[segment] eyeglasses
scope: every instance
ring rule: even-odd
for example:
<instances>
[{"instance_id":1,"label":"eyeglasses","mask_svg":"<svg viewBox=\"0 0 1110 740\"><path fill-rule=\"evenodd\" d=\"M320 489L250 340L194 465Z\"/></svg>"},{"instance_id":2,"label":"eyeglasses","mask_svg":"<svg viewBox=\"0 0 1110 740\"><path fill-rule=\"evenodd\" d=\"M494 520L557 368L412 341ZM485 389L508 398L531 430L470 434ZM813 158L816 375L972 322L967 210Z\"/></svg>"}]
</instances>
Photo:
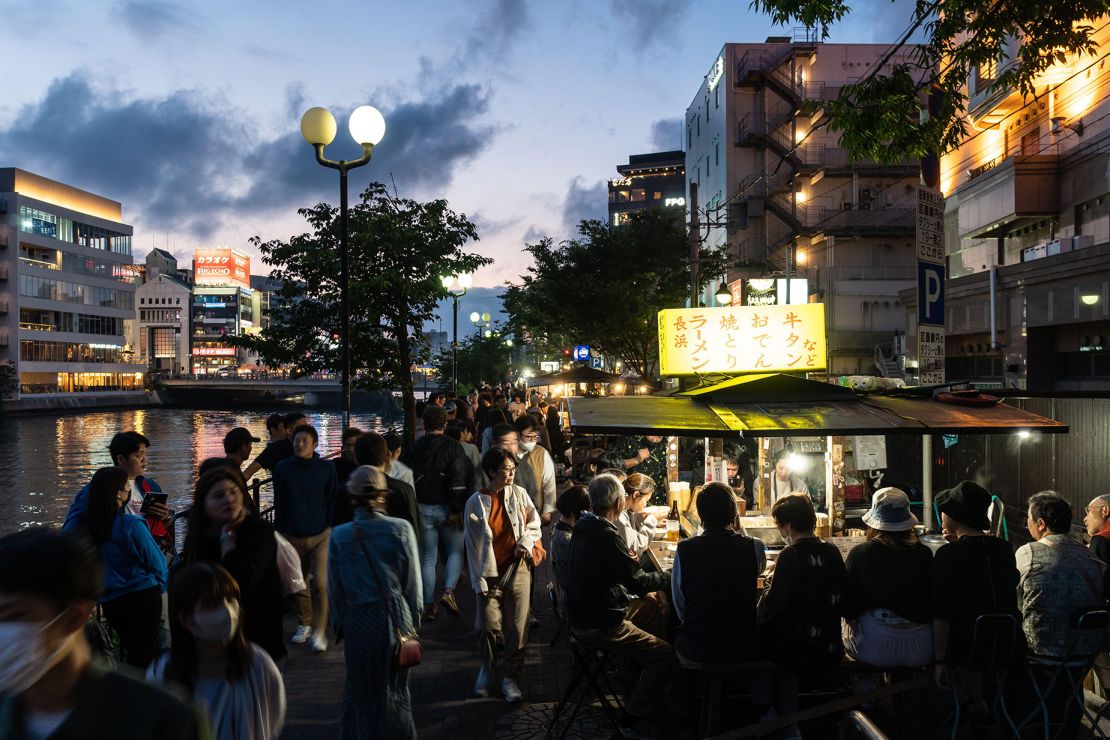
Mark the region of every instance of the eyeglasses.
<instances>
[{"instance_id":1,"label":"eyeglasses","mask_svg":"<svg viewBox=\"0 0 1110 740\"><path fill-rule=\"evenodd\" d=\"M505 467L499 468L500 471L509 474L514 473L516 469L516 466L513 466L509 467Z\"/></svg>"},{"instance_id":2,"label":"eyeglasses","mask_svg":"<svg viewBox=\"0 0 1110 740\"><path fill-rule=\"evenodd\" d=\"M535 433L530 434L524 434L520 437L525 441L538 441L539 435Z\"/></svg>"}]
</instances>

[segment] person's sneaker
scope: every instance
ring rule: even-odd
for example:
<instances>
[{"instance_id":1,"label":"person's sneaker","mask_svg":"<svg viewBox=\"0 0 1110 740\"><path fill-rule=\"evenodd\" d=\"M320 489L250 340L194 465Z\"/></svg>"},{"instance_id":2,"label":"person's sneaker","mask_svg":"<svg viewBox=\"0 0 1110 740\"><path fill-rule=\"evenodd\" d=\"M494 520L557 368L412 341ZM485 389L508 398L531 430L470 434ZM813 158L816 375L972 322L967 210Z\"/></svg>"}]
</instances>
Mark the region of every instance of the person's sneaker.
<instances>
[{"instance_id":1,"label":"person's sneaker","mask_svg":"<svg viewBox=\"0 0 1110 740\"><path fill-rule=\"evenodd\" d=\"M456 617L460 615L460 610L457 604L452 591L445 591L440 598L440 602L452 615Z\"/></svg>"},{"instance_id":2,"label":"person's sneaker","mask_svg":"<svg viewBox=\"0 0 1110 740\"><path fill-rule=\"evenodd\" d=\"M326 651L328 646L327 641L326 634L322 632L318 632L312 636L309 644L311 652L316 653L321 653Z\"/></svg>"},{"instance_id":3,"label":"person's sneaker","mask_svg":"<svg viewBox=\"0 0 1110 740\"><path fill-rule=\"evenodd\" d=\"M504 678L502 682L502 692L507 702L512 703L523 701L523 695L520 689L514 680L510 678Z\"/></svg>"},{"instance_id":4,"label":"person's sneaker","mask_svg":"<svg viewBox=\"0 0 1110 740\"><path fill-rule=\"evenodd\" d=\"M490 682L490 672L484 664L480 666L479 673L475 682L473 690L474 696L481 698L487 698L490 694L489 686Z\"/></svg>"},{"instance_id":5,"label":"person's sneaker","mask_svg":"<svg viewBox=\"0 0 1110 740\"><path fill-rule=\"evenodd\" d=\"M433 602L425 605L424 616L424 621L435 621L438 616L438 609L435 603Z\"/></svg>"},{"instance_id":6,"label":"person's sneaker","mask_svg":"<svg viewBox=\"0 0 1110 740\"><path fill-rule=\"evenodd\" d=\"M291 644L305 644L312 635L312 627L309 625L299 625L290 640Z\"/></svg>"},{"instance_id":7,"label":"person's sneaker","mask_svg":"<svg viewBox=\"0 0 1110 740\"><path fill-rule=\"evenodd\" d=\"M527 624L528 628L534 630L539 628L540 624L539 620L534 614L530 612Z\"/></svg>"}]
</instances>

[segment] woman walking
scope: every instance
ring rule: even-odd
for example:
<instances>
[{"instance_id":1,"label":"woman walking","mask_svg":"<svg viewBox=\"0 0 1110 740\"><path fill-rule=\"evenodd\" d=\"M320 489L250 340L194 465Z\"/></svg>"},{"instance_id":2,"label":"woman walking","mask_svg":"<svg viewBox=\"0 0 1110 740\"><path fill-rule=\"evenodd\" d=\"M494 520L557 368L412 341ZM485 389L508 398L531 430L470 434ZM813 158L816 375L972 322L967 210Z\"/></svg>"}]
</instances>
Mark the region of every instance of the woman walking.
<instances>
[{"instance_id":1,"label":"woman walking","mask_svg":"<svg viewBox=\"0 0 1110 740\"><path fill-rule=\"evenodd\" d=\"M286 709L284 684L277 666L265 650L248 641L241 626L240 593L238 585L225 568L209 563L197 563L180 570L171 581L169 596L172 642L172 650L157 660L148 671L148 679L157 682L175 683L191 691L195 698L204 705L215 740L273 740L280 736Z\"/></svg>"},{"instance_id":2,"label":"woman walking","mask_svg":"<svg viewBox=\"0 0 1110 740\"><path fill-rule=\"evenodd\" d=\"M131 493L126 469L108 466L97 471L89 484L87 507L70 525L83 527L98 546L105 565L106 580L101 602L105 616L120 638L127 663L144 670L157 653L162 611L162 594L166 592L167 572L165 557L155 541L144 519L127 513L125 509Z\"/></svg>"},{"instance_id":3,"label":"woman walking","mask_svg":"<svg viewBox=\"0 0 1110 740\"><path fill-rule=\"evenodd\" d=\"M465 531L464 536L472 586L477 594L482 664L474 689L476 696L488 696L495 664L500 663L502 677L501 690L507 702L520 702L523 697L517 682L523 669L531 580L529 565L533 562L533 549L541 536L540 517L531 498L524 488L513 484L516 468L516 457L511 451L495 446L482 457L482 470L490 485L474 493L467 502L464 512Z\"/></svg>"},{"instance_id":4,"label":"woman walking","mask_svg":"<svg viewBox=\"0 0 1110 740\"><path fill-rule=\"evenodd\" d=\"M222 565L238 583L242 612L241 619L246 638L267 651L272 659L280 666L287 654L282 631L282 591L281 578L277 565L277 545L273 528L269 523L249 511L241 472L225 466L215 466L200 477L196 484L183 553L186 564L205 562Z\"/></svg>"},{"instance_id":5,"label":"woman walking","mask_svg":"<svg viewBox=\"0 0 1110 740\"><path fill-rule=\"evenodd\" d=\"M408 669L397 666L396 659L400 637L413 634L419 626L423 595L415 533L409 522L384 515L389 490L383 472L371 467L365 488L351 493L355 519L334 529L328 549L330 617L337 644L345 639L346 678L340 733L341 740L410 740L416 738L408 681Z\"/></svg>"}]
</instances>

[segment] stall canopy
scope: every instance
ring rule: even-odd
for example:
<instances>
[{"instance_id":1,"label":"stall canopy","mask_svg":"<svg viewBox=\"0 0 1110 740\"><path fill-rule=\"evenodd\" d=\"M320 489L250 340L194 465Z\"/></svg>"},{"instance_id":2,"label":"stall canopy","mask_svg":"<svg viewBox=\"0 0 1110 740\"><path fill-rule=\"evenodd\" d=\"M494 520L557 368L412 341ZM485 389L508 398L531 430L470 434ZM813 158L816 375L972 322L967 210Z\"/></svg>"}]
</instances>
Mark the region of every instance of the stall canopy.
<instances>
[{"instance_id":1,"label":"stall canopy","mask_svg":"<svg viewBox=\"0 0 1110 740\"><path fill-rule=\"evenodd\" d=\"M1065 424L999 403L988 407L969 407L905 395L860 394L849 388L782 374L747 375L712 386L670 396L568 398L570 425L577 432L631 435L635 434L720 437L741 436L776 436L997 433L1023 431L1062 433L1069 431Z\"/></svg>"},{"instance_id":2,"label":"stall canopy","mask_svg":"<svg viewBox=\"0 0 1110 740\"><path fill-rule=\"evenodd\" d=\"M543 375L531 378L528 382L529 387L534 387L565 384L570 383L615 383L623 381L620 375L584 366L582 366L555 374Z\"/></svg>"}]
</instances>

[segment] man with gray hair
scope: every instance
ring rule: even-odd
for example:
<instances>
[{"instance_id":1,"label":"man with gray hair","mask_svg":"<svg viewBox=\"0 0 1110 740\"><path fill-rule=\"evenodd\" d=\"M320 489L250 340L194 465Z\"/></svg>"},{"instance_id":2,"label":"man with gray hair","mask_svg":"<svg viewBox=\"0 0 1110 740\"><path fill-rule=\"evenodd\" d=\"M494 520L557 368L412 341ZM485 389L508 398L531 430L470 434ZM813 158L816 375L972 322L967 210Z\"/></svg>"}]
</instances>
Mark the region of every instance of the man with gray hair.
<instances>
[{"instance_id":1,"label":"man with gray hair","mask_svg":"<svg viewBox=\"0 0 1110 740\"><path fill-rule=\"evenodd\" d=\"M670 589L669 573L646 573L630 554L616 524L625 504L625 491L620 481L611 474L600 474L587 486L593 511L583 513L576 523L567 562L566 606L571 629L579 640L594 647L633 658L641 667L641 674L631 696L627 698L625 714L620 723L625 737L637 737L647 724L646 717L661 700L673 657L673 650L669 644L636 627L628 618L629 593L639 596Z\"/></svg>"},{"instance_id":2,"label":"man with gray hair","mask_svg":"<svg viewBox=\"0 0 1110 740\"><path fill-rule=\"evenodd\" d=\"M1086 508L1084 523L1090 539L1089 549L1099 560L1107 566L1104 576L1104 594L1110 600L1110 494L1103 494L1092 499ZM1105 693L1110 691L1110 655L1104 651L1096 661L1094 670Z\"/></svg>"}]
</instances>

